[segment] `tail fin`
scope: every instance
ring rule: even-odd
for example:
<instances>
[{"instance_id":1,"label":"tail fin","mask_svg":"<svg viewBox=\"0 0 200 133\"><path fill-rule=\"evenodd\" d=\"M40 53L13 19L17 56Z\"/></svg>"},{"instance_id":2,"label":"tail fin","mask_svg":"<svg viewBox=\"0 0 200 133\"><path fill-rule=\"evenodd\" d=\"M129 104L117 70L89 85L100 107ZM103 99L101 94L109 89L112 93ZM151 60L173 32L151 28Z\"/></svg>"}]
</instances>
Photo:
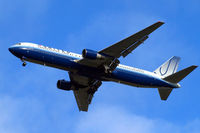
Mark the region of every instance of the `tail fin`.
<instances>
[{"instance_id":1,"label":"tail fin","mask_svg":"<svg viewBox=\"0 0 200 133\"><path fill-rule=\"evenodd\" d=\"M163 79L169 82L173 83L177 83L181 81L183 79L196 68L199 67L194 65L192 66L191 66L180 71L172 74L164 78ZM174 88L158 88L159 93L161 98L161 100L167 100L168 97L173 89Z\"/></svg>"},{"instance_id":2,"label":"tail fin","mask_svg":"<svg viewBox=\"0 0 200 133\"><path fill-rule=\"evenodd\" d=\"M174 56L171 58L158 68L153 72L163 77L166 77L176 72L177 70L180 59L180 57Z\"/></svg>"}]
</instances>

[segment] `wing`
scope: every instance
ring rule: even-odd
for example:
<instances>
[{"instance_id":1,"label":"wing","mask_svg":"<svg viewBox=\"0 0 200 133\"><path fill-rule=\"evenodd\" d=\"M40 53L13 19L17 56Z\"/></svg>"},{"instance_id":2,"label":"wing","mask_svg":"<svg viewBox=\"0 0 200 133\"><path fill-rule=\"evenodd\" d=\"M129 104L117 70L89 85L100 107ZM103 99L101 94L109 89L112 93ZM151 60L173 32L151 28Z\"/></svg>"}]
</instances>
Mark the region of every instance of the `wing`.
<instances>
[{"instance_id":1,"label":"wing","mask_svg":"<svg viewBox=\"0 0 200 133\"><path fill-rule=\"evenodd\" d=\"M73 84L74 84L75 88L74 91L73 89L74 95L80 112L81 111L88 111L88 107L92 100L94 94L101 85L102 83L101 81L93 79L73 73L69 73L70 79Z\"/></svg>"},{"instance_id":2,"label":"wing","mask_svg":"<svg viewBox=\"0 0 200 133\"><path fill-rule=\"evenodd\" d=\"M126 39L120 41L115 44L111 45L111 46L104 49L98 52L101 53L118 58L121 56L125 57L126 56L130 53L142 43L148 38L148 35L158 28L163 24L165 23L162 22L158 22L140 31L135 34L132 35L127 38L124 38Z\"/></svg>"},{"instance_id":3,"label":"wing","mask_svg":"<svg viewBox=\"0 0 200 133\"><path fill-rule=\"evenodd\" d=\"M110 66L111 64L115 64L113 65L116 66L114 61L121 56L125 57L130 53L142 43L147 39L150 33L151 33L158 28L163 24L165 24L162 22L158 22L140 31L135 34L132 35L127 38L116 43L98 52L98 53L103 54L110 56L110 57L103 60L93 60L82 58L84 59L78 60L77 61L78 63L84 65L92 67L99 67L105 65Z\"/></svg>"},{"instance_id":4,"label":"wing","mask_svg":"<svg viewBox=\"0 0 200 133\"><path fill-rule=\"evenodd\" d=\"M89 94L88 92L90 89L90 87L85 87L87 88L80 88L77 90L72 91L74 92L74 95L79 109L79 111L86 111L86 112L88 111L88 107L91 102L92 98L93 98L93 94Z\"/></svg>"}]
</instances>

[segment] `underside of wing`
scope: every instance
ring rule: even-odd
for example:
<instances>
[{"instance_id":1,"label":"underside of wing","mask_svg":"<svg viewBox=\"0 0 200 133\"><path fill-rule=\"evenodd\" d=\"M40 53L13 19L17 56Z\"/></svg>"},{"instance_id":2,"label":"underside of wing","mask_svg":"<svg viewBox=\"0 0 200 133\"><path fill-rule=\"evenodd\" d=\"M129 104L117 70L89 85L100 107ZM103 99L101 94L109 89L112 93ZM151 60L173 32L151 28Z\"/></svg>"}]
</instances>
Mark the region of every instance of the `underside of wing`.
<instances>
[{"instance_id":1,"label":"underside of wing","mask_svg":"<svg viewBox=\"0 0 200 133\"><path fill-rule=\"evenodd\" d=\"M73 90L79 110L80 111L88 111L88 107L92 100L94 94L101 85L102 83L101 81L89 78L78 74L70 73L69 72L70 79L72 83L73 84L75 89Z\"/></svg>"},{"instance_id":2,"label":"underside of wing","mask_svg":"<svg viewBox=\"0 0 200 133\"><path fill-rule=\"evenodd\" d=\"M76 90L72 91L74 92L74 97L75 95L76 101L80 112L81 111L88 111L88 107L91 102L93 95L94 94L90 94L88 93L90 88L91 87L85 87L87 88L83 88Z\"/></svg>"},{"instance_id":3,"label":"underside of wing","mask_svg":"<svg viewBox=\"0 0 200 133\"><path fill-rule=\"evenodd\" d=\"M85 89L77 90L72 91L74 92L74 97L75 95L76 101L80 112L81 111L88 111L88 104L89 106L88 97L89 97L87 92L88 90L88 88L83 88Z\"/></svg>"},{"instance_id":4,"label":"underside of wing","mask_svg":"<svg viewBox=\"0 0 200 133\"><path fill-rule=\"evenodd\" d=\"M101 85L102 83L100 80L94 79L90 77L95 77L97 75L89 77L83 75L93 74L89 71L94 72L90 70L96 70L94 74L101 73L105 74L109 74L113 72L120 62L118 58L122 56L125 57L135 49L148 38L149 34L151 33L158 28L163 24L165 23L161 22L158 22L132 35L127 38L100 51L99 52L87 49L84 49L82 53L82 59L78 60L73 60L76 62L82 65L82 70L80 71L78 70L75 72L69 72L70 79L71 81L72 89L74 93L78 107L80 111L88 111L88 107L91 102L94 95L94 94ZM96 69L94 69L90 67L94 67ZM86 73L80 72L82 71Z\"/></svg>"},{"instance_id":5,"label":"underside of wing","mask_svg":"<svg viewBox=\"0 0 200 133\"><path fill-rule=\"evenodd\" d=\"M76 60L76 62L82 65L90 67L98 68L98 69L103 71L106 73L112 73L118 65L121 62L117 59L122 56L125 57L135 49L147 39L150 33L151 33L158 28L163 24L165 24L162 22L158 22L154 24L132 35L127 38L116 43L98 52L96 51L91 51L93 50L87 51L86 49L82 52L85 54L82 54L84 58L80 59L81 60ZM92 53L89 53L90 52Z\"/></svg>"},{"instance_id":6,"label":"underside of wing","mask_svg":"<svg viewBox=\"0 0 200 133\"><path fill-rule=\"evenodd\" d=\"M125 57L126 56L130 53L142 43L148 38L148 35L158 28L163 24L165 23L161 22L158 22L138 32L137 33L130 36L129 37L114 44L109 47L106 48L98 52L101 53L118 58L121 56Z\"/></svg>"}]
</instances>

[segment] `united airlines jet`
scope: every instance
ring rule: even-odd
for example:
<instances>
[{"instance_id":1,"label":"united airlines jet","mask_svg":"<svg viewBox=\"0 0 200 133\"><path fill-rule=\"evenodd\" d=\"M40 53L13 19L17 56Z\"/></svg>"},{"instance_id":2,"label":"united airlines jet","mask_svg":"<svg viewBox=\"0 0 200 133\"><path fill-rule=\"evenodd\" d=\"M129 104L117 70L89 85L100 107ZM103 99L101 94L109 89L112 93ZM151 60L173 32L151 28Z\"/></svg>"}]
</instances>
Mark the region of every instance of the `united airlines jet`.
<instances>
[{"instance_id":1,"label":"united airlines jet","mask_svg":"<svg viewBox=\"0 0 200 133\"><path fill-rule=\"evenodd\" d=\"M178 66L180 59L179 57L175 56L171 58L153 72L151 72L136 68L120 64L119 57L125 57L145 41L152 32L165 23L161 22L158 22L154 24L110 46L102 50L98 51L91 50L89 49L85 49L82 51L82 55L66 51L48 47L32 43L18 43L10 47L9 51L23 62L23 66L26 66L26 61L27 61L68 71L70 79L70 82L63 79L57 81L57 88L68 91L71 90L73 91L78 105L79 111L88 111L88 107L92 100L94 94L101 85L103 81L111 81L137 87L154 88L158 88L159 94L162 100L166 100L174 88L179 88L180 86L178 83L198 66L193 65L189 67L178 72L177 71Z\"/></svg>"}]
</instances>

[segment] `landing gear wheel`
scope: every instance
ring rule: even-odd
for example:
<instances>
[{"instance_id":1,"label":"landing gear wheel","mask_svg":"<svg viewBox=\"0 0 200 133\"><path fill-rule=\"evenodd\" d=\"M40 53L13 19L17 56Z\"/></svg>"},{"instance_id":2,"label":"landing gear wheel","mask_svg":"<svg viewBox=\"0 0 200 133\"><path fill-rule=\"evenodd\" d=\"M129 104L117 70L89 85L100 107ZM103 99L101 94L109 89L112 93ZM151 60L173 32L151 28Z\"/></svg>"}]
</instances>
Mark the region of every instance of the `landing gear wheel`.
<instances>
[{"instance_id":1,"label":"landing gear wheel","mask_svg":"<svg viewBox=\"0 0 200 133\"><path fill-rule=\"evenodd\" d=\"M23 62L22 66L25 67L26 66L26 62Z\"/></svg>"},{"instance_id":2,"label":"landing gear wheel","mask_svg":"<svg viewBox=\"0 0 200 133\"><path fill-rule=\"evenodd\" d=\"M20 58L23 63L22 66L25 67L26 65L26 63L23 56L22 58Z\"/></svg>"}]
</instances>

